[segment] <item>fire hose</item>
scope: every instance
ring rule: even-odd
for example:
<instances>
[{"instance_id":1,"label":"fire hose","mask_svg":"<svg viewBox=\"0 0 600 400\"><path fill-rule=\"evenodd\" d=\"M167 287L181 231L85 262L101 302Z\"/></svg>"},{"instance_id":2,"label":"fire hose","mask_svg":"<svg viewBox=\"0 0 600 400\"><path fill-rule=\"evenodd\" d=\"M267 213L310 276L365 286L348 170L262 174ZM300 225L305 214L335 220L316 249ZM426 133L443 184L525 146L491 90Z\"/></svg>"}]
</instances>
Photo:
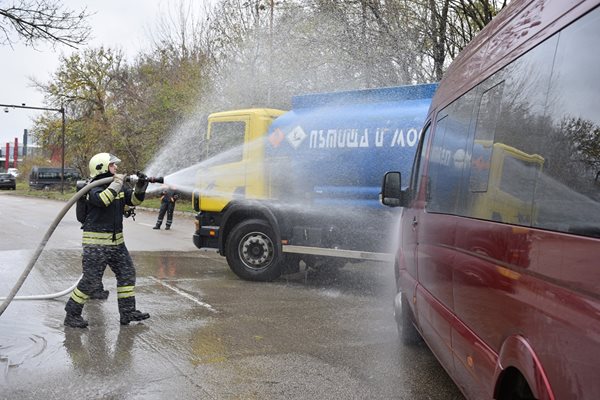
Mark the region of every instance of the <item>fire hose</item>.
<instances>
[{"instance_id":1,"label":"fire hose","mask_svg":"<svg viewBox=\"0 0 600 400\"><path fill-rule=\"evenodd\" d=\"M13 300L42 300L58 298L71 292L76 287L79 280L71 287L60 292L43 295L15 296L24 283L34 266L54 231L69 209L83 196L90 190L95 187L107 184L113 181L113 177L109 177L93 181L87 184L72 197L61 210L49 227L36 249L29 262L7 297L0 297L4 301L0 306L0 317ZM131 175L126 178L127 181L134 183L141 179L136 175ZM153 178L143 177L152 183L163 183L163 178Z\"/></svg>"}]
</instances>

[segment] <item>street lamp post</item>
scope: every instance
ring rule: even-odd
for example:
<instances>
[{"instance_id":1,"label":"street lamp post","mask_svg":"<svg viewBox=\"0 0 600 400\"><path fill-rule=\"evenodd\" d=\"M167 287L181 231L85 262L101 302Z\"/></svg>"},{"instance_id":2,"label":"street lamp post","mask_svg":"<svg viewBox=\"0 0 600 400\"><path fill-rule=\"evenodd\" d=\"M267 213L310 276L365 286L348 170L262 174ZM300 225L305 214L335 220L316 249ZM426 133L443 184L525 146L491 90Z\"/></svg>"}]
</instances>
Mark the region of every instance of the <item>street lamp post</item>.
<instances>
[{"instance_id":1,"label":"street lamp post","mask_svg":"<svg viewBox=\"0 0 600 400\"><path fill-rule=\"evenodd\" d=\"M61 138L62 145L61 154L61 194L65 193L64 192L64 175L65 153L65 109L62 105L60 109L42 107L26 106L25 104L19 105L4 104L0 104L0 107L5 107L5 111L8 112L8 108L15 108L36 110L60 112L62 117Z\"/></svg>"}]
</instances>

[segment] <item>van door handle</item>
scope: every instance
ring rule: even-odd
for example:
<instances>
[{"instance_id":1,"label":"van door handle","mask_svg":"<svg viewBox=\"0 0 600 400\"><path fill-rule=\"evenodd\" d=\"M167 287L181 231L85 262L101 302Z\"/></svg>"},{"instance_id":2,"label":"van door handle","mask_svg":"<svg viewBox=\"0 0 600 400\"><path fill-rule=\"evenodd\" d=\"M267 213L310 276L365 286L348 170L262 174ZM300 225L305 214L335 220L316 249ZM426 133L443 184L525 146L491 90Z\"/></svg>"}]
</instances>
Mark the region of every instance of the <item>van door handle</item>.
<instances>
[{"instance_id":1,"label":"van door handle","mask_svg":"<svg viewBox=\"0 0 600 400\"><path fill-rule=\"evenodd\" d=\"M418 222L416 216L414 216L412 221L412 225L414 229L418 224Z\"/></svg>"}]
</instances>

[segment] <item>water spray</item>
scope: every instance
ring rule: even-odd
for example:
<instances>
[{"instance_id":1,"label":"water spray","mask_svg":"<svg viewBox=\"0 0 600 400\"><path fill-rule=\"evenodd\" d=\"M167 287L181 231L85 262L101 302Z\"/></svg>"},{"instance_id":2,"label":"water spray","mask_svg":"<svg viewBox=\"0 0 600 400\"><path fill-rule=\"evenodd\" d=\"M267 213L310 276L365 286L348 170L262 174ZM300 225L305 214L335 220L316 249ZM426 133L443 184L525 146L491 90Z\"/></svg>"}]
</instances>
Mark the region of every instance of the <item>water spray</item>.
<instances>
[{"instance_id":1,"label":"water spray","mask_svg":"<svg viewBox=\"0 0 600 400\"><path fill-rule=\"evenodd\" d=\"M79 280L78 279L76 284L71 287L60 292L45 295L15 296L20 289L34 266L54 231L68 210L82 197L93 188L99 186L111 183L114 177L107 177L87 184L74 195L61 210L49 227L24 270L16 283L7 297L0 297L4 301L0 306L0 317L13 300L44 300L57 298L65 295L71 292L76 286ZM125 180L134 184L140 181L151 183L164 183L164 177L148 177L139 172L133 175L127 176Z\"/></svg>"}]
</instances>

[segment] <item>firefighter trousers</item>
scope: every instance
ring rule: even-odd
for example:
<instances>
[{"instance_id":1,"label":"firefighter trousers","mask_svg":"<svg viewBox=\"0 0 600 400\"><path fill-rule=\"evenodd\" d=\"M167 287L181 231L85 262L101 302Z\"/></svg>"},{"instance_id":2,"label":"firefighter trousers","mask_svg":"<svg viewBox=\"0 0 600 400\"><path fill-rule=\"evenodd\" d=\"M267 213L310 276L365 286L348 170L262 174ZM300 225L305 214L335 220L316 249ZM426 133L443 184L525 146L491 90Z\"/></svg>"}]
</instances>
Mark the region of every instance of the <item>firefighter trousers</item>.
<instances>
[{"instance_id":1,"label":"firefighter trousers","mask_svg":"<svg viewBox=\"0 0 600 400\"><path fill-rule=\"evenodd\" d=\"M135 291L136 273L134 265L128 250L124 244L114 245L100 245L84 244L82 261L83 271L83 275L77 286L73 291L65 309L69 315L81 315L82 310L85 303L89 298L90 294L97 290L102 284L102 278L107 264L115 275L117 282L117 294L119 310L121 315L135 310Z\"/></svg>"},{"instance_id":2,"label":"firefighter trousers","mask_svg":"<svg viewBox=\"0 0 600 400\"><path fill-rule=\"evenodd\" d=\"M167 215L166 226L166 227L170 227L172 225L173 219L174 210L175 206L175 202L168 202L170 203L161 202L161 205L159 211L158 218L156 223L156 227L160 228L164 219L165 214Z\"/></svg>"}]
</instances>

